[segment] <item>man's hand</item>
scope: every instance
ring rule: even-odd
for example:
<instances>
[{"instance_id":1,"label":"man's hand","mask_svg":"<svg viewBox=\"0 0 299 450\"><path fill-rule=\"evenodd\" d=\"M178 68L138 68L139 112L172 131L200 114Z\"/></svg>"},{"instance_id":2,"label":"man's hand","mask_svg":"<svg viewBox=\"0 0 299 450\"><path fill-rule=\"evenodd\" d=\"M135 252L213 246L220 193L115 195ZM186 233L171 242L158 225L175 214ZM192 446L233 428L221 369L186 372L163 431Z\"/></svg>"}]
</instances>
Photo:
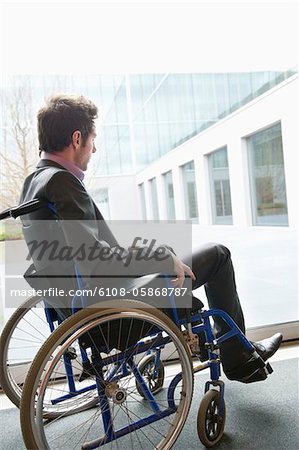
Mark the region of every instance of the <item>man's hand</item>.
<instances>
[{"instance_id":1,"label":"man's hand","mask_svg":"<svg viewBox=\"0 0 299 450\"><path fill-rule=\"evenodd\" d=\"M174 263L174 273L175 273L177 277L175 279L171 280L173 287L177 288L177 287L181 288L183 286L185 279L185 274L186 274L191 277L192 281L196 280L195 274L193 272L190 267L183 263L177 256L172 254L173 259Z\"/></svg>"}]
</instances>

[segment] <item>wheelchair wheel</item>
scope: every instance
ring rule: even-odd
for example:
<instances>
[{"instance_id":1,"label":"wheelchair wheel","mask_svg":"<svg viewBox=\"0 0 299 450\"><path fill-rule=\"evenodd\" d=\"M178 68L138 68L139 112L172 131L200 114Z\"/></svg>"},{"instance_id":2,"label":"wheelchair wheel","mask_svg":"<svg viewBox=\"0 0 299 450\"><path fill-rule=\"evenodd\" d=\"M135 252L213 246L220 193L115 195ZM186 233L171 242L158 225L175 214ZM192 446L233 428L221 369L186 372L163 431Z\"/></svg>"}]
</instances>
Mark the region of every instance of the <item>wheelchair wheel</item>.
<instances>
[{"instance_id":1,"label":"wheelchair wheel","mask_svg":"<svg viewBox=\"0 0 299 450\"><path fill-rule=\"evenodd\" d=\"M153 353L152 355L148 355L138 364L138 368L140 372L152 393L153 394L157 394L162 389L164 381L165 375L164 365L162 361L160 361L157 369L155 374L155 356ZM139 394L144 398L144 394L138 381L136 381L136 388Z\"/></svg>"},{"instance_id":2,"label":"wheelchair wheel","mask_svg":"<svg viewBox=\"0 0 299 450\"><path fill-rule=\"evenodd\" d=\"M198 412L197 421L197 429L199 438L203 445L209 448L213 446L219 442L223 435L224 431L226 415L226 409L224 399L222 406L222 415L219 414L221 396L219 391L211 389L204 396L200 404Z\"/></svg>"},{"instance_id":3,"label":"wheelchair wheel","mask_svg":"<svg viewBox=\"0 0 299 450\"><path fill-rule=\"evenodd\" d=\"M178 437L187 418L193 393L193 371L189 351L182 334L169 318L161 312L138 301L124 299L101 303L80 311L63 322L52 334L40 350L32 364L25 383L21 403L21 423L24 440L27 448L32 450L45 449L80 449L97 448L101 446L123 448L170 449ZM164 388L154 397L140 375L138 364L147 353L173 344L178 357L175 369L172 365L165 365L165 377ZM70 346L75 347L78 341L84 347L91 362L90 378L84 381L84 386L73 376L73 395L69 395L68 379L62 364L64 351ZM91 392L97 397L97 407L84 411L84 393ZM61 413L55 420L44 421L44 417L53 411ZM136 386L137 379L143 394L141 399Z\"/></svg>"},{"instance_id":4,"label":"wheelchair wheel","mask_svg":"<svg viewBox=\"0 0 299 450\"><path fill-rule=\"evenodd\" d=\"M43 300L39 297L32 297L25 301L11 316L2 331L0 342L0 384L5 393L12 402L19 408L19 405L22 392L22 387L29 369L31 363L42 345L51 333L45 316Z\"/></svg>"}]
</instances>

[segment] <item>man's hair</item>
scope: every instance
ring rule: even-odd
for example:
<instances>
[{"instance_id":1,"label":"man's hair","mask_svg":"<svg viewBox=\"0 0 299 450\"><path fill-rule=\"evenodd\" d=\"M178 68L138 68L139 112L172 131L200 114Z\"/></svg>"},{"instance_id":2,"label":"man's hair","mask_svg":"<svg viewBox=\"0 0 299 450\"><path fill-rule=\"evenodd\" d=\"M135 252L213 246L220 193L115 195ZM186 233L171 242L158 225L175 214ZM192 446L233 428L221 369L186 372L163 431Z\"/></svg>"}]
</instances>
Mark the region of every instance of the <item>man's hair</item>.
<instances>
[{"instance_id":1,"label":"man's hair","mask_svg":"<svg viewBox=\"0 0 299 450\"><path fill-rule=\"evenodd\" d=\"M38 123L39 150L49 152L57 152L61 151L71 143L73 133L77 130L81 132L82 138L84 143L95 127L94 121L97 117L98 110L94 103L82 96L70 95L55 95L46 100L46 104L39 110L37 115Z\"/></svg>"}]
</instances>

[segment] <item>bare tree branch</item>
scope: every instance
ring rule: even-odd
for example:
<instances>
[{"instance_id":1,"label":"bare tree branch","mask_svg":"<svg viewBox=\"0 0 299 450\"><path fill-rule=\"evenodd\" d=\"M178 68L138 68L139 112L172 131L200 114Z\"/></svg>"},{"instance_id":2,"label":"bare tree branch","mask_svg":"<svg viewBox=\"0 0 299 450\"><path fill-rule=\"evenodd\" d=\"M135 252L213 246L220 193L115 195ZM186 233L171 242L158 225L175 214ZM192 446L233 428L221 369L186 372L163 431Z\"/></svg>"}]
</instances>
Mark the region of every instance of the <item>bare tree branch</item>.
<instances>
[{"instance_id":1,"label":"bare tree branch","mask_svg":"<svg viewBox=\"0 0 299 450\"><path fill-rule=\"evenodd\" d=\"M1 100L3 105L2 128L0 147L1 186L0 207L1 209L9 207L18 203L23 181L37 162L38 156L37 148L38 148L33 114L32 111L32 94L30 85L25 81L20 85L13 84L13 79L11 85L5 94L1 92Z\"/></svg>"}]
</instances>

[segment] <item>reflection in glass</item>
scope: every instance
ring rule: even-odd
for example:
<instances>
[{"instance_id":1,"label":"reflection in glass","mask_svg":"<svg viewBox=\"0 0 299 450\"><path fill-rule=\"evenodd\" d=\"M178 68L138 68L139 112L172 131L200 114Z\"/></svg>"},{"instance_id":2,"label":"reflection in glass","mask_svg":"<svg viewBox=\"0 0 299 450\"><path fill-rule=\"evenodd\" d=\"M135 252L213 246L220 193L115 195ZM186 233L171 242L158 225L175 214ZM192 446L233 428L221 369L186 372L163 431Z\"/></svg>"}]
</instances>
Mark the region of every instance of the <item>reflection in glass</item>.
<instances>
[{"instance_id":1,"label":"reflection in glass","mask_svg":"<svg viewBox=\"0 0 299 450\"><path fill-rule=\"evenodd\" d=\"M146 206L146 201L145 194L144 183L138 185L139 193L140 203L141 205L142 219L145 220L147 219Z\"/></svg>"},{"instance_id":2,"label":"reflection in glass","mask_svg":"<svg viewBox=\"0 0 299 450\"><path fill-rule=\"evenodd\" d=\"M209 155L209 164L212 210L212 216L213 224L232 224L232 217L231 198L229 174L227 151L226 147L218 150Z\"/></svg>"},{"instance_id":3,"label":"reflection in glass","mask_svg":"<svg viewBox=\"0 0 299 450\"><path fill-rule=\"evenodd\" d=\"M173 187L172 172L170 171L163 175L163 177L165 192L166 203L167 217L168 220L175 220L176 217L175 212L174 190Z\"/></svg>"},{"instance_id":4,"label":"reflection in glass","mask_svg":"<svg viewBox=\"0 0 299 450\"><path fill-rule=\"evenodd\" d=\"M156 178L154 178L149 181L150 185L151 198L152 204L152 216L153 220L159 220L159 215L158 200L157 187Z\"/></svg>"},{"instance_id":5,"label":"reflection in glass","mask_svg":"<svg viewBox=\"0 0 299 450\"><path fill-rule=\"evenodd\" d=\"M92 197L100 211L103 216L105 220L110 220L110 213L109 204L108 189L106 188L99 188L97 189L91 190L90 194L91 193Z\"/></svg>"},{"instance_id":6,"label":"reflection in glass","mask_svg":"<svg viewBox=\"0 0 299 450\"><path fill-rule=\"evenodd\" d=\"M288 218L286 192L283 153L281 131L280 123L267 129L250 136L247 140L249 155L249 164L251 187L251 194L253 214L253 225L269 225L288 226Z\"/></svg>"},{"instance_id":7,"label":"reflection in glass","mask_svg":"<svg viewBox=\"0 0 299 450\"><path fill-rule=\"evenodd\" d=\"M194 222L198 222L198 211L197 200L196 187L195 174L194 161L192 161L182 166L181 167L182 173L184 194L185 204L185 209L186 219L190 219Z\"/></svg>"}]
</instances>

